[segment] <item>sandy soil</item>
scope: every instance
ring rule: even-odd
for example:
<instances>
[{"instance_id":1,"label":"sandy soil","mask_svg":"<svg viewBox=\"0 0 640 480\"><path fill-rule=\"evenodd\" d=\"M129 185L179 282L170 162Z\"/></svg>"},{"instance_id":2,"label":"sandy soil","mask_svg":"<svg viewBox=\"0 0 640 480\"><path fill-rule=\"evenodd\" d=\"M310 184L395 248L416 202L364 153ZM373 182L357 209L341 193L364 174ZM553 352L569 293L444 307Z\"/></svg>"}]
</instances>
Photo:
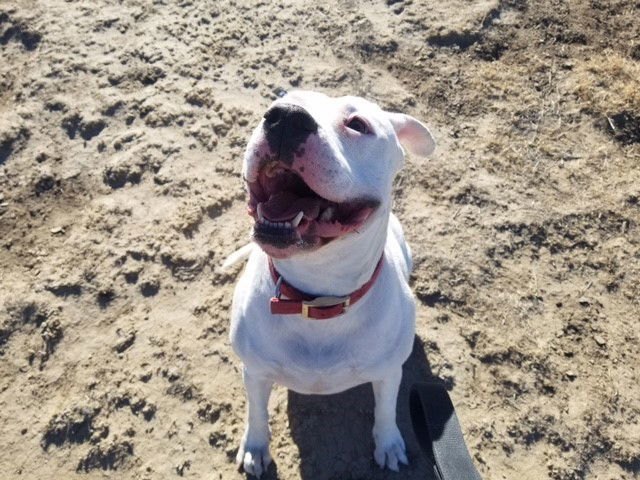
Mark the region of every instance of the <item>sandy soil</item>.
<instances>
[{"instance_id":1,"label":"sandy soil","mask_svg":"<svg viewBox=\"0 0 640 480\"><path fill-rule=\"evenodd\" d=\"M396 208L416 257L412 284L418 299L418 336L400 395L399 422L409 444L411 465L398 474L377 471L372 459L372 395L368 385L332 397L308 397L277 389L271 401L274 464L267 479L422 479L426 468L407 421L407 387L432 373L448 383L474 457L485 479L631 479L640 477L640 237L640 2L623 0L327 1L315 6L303 1L95 0L2 0L0 9L0 469L3 478L240 479L232 460L241 435L245 403L238 362L227 341L232 287L241 267L227 274L218 269L224 257L247 241L250 226L239 169L245 141L267 105L281 89L301 88L366 96L386 108L409 112L433 126L440 147L428 164L411 157L396 183Z\"/></svg>"}]
</instances>

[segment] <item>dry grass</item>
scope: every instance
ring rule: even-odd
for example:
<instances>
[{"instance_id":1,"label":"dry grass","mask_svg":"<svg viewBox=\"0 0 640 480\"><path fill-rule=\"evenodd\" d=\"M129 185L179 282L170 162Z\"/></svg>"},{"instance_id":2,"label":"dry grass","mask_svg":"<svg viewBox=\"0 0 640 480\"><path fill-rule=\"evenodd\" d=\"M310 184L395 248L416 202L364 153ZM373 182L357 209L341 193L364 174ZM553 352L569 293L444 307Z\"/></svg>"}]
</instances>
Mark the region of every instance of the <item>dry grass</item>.
<instances>
[{"instance_id":1,"label":"dry grass","mask_svg":"<svg viewBox=\"0 0 640 480\"><path fill-rule=\"evenodd\" d=\"M575 93L594 113L609 116L623 111L640 112L640 64L626 58L615 52L607 51L577 66L573 76L569 78Z\"/></svg>"},{"instance_id":2,"label":"dry grass","mask_svg":"<svg viewBox=\"0 0 640 480\"><path fill-rule=\"evenodd\" d=\"M471 76L469 81L474 91L478 91L483 95L487 95L492 101L492 107L500 108L499 102L496 106L495 100L503 100L511 102L515 99L526 108L527 105L532 105L537 103L538 97L532 89L532 83L530 79L531 71L530 69L520 65L506 64L502 62L493 62L489 63L482 63L477 66L478 70L475 74Z\"/></svg>"}]
</instances>

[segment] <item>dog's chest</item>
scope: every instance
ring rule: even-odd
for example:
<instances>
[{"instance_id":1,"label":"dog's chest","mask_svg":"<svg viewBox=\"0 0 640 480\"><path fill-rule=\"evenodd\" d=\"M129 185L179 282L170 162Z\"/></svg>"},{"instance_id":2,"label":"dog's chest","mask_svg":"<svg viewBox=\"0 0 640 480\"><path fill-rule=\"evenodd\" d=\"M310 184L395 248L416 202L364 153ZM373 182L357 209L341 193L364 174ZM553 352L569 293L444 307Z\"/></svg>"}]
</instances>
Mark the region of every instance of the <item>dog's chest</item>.
<instances>
[{"instance_id":1,"label":"dog's chest","mask_svg":"<svg viewBox=\"0 0 640 480\"><path fill-rule=\"evenodd\" d=\"M300 393L315 394L325 394L339 392L367 381L376 366L377 361L370 355L363 354L366 350L363 346L350 341L334 341L328 344L315 342L311 339L305 339L295 336L286 336L282 339L281 348L282 355L275 355L267 360L270 373L274 381Z\"/></svg>"},{"instance_id":2,"label":"dog's chest","mask_svg":"<svg viewBox=\"0 0 640 480\"><path fill-rule=\"evenodd\" d=\"M339 317L330 323L321 321L303 326L303 320L297 316L272 316L250 312L238 319L233 337L234 348L246 364L263 372L266 377L297 392L311 394L327 394L339 392L379 377L390 363L402 363L410 351L413 339L413 315L411 298L400 301L401 296L396 296L394 300L378 306L363 305L357 317Z\"/></svg>"}]
</instances>

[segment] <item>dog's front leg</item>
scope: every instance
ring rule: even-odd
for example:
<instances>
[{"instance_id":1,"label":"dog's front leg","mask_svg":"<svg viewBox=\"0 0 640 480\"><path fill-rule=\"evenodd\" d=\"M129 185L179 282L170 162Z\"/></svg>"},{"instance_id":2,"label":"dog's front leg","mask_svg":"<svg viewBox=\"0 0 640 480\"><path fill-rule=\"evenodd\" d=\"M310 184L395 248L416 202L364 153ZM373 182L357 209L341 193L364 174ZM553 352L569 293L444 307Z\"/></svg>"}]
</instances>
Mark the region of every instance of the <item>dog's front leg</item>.
<instances>
[{"instance_id":1,"label":"dog's front leg","mask_svg":"<svg viewBox=\"0 0 640 480\"><path fill-rule=\"evenodd\" d=\"M399 471L398 461L408 466L405 443L396 423L396 411L397 397L403 369L399 367L388 372L384 379L372 382L375 402L375 418L373 430L373 434L375 445L374 458L377 464L382 468L386 466L393 471Z\"/></svg>"},{"instance_id":2,"label":"dog's front leg","mask_svg":"<svg viewBox=\"0 0 640 480\"><path fill-rule=\"evenodd\" d=\"M246 473L254 475L259 478L266 469L271 461L269 450L269 443L270 435L268 423L268 402L272 386L272 382L258 375L251 374L245 366L243 376L248 402L246 428L236 458L237 465L242 465Z\"/></svg>"}]
</instances>

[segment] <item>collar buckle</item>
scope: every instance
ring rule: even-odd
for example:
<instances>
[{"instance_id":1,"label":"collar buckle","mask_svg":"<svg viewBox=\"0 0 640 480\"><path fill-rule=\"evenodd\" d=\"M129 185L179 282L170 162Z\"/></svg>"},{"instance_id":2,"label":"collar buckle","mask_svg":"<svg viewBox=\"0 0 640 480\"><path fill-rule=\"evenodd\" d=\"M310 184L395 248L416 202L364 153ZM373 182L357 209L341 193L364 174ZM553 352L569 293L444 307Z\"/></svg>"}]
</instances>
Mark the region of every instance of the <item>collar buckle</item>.
<instances>
[{"instance_id":1,"label":"collar buckle","mask_svg":"<svg viewBox=\"0 0 640 480\"><path fill-rule=\"evenodd\" d=\"M329 307L333 307L342 304L343 309L341 314L347 313L351 303L351 296L340 297L328 296L323 297L318 297L313 300L309 301L302 300L302 309L301 313L303 317L310 318L309 313L309 308L312 307L324 308Z\"/></svg>"},{"instance_id":2,"label":"collar buckle","mask_svg":"<svg viewBox=\"0 0 640 480\"><path fill-rule=\"evenodd\" d=\"M345 313L368 292L378 277L382 269L384 256L381 256L370 279L358 289L347 296L323 296L314 298L310 295L298 290L287 282L274 267L272 259L268 257L268 264L272 279L275 284L275 296L270 299L270 309L272 314L296 314L308 319L323 320L337 317Z\"/></svg>"}]
</instances>

